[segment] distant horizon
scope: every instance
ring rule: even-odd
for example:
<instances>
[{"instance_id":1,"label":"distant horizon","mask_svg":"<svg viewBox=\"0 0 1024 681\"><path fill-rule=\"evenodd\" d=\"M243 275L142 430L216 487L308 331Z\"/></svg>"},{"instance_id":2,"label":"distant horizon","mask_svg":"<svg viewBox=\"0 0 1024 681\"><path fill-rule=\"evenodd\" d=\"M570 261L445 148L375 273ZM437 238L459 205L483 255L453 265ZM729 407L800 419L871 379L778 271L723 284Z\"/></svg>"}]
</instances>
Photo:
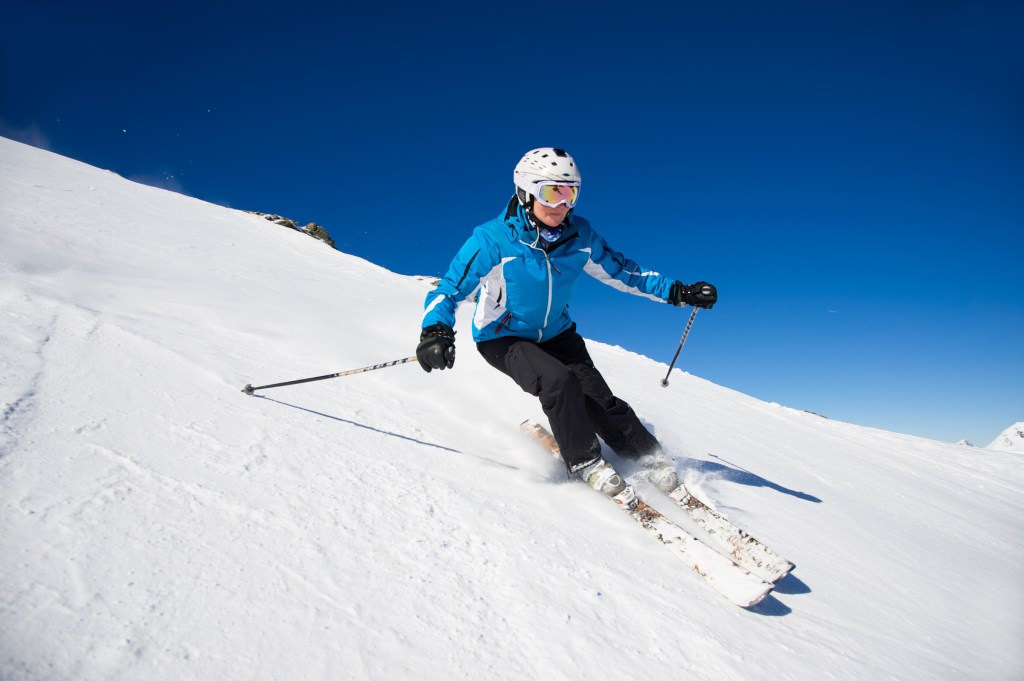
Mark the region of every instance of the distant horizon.
<instances>
[{"instance_id":1,"label":"distant horizon","mask_svg":"<svg viewBox=\"0 0 1024 681\"><path fill-rule=\"evenodd\" d=\"M512 194L512 167L526 150L545 145L565 147L579 163L584 178L578 211L618 250L644 267L684 281L710 280L721 292L716 309L699 314L678 367L745 394L839 420L944 441L986 445L1023 417L1024 271L1013 259L1024 247L1024 96L1018 86L1024 76L1024 4L985 0L963 4L868 0L852 6L824 6L810 2L654 5L637 14L599 5L568 12L557 28L530 30L497 8L470 2L343 7L250 5L243 13L222 6L163 9L155 20L116 4L54 12L42 3L11 3L0 11L4 25L20 27L0 47L0 134L150 184L227 207L272 213L325 226L341 250L402 274L440 277L473 227L499 214ZM570 309L582 335L669 363L688 312L626 295L585 279ZM537 65L550 57L569 62L554 74ZM420 320L409 317L406 332L414 349Z\"/></svg>"}]
</instances>

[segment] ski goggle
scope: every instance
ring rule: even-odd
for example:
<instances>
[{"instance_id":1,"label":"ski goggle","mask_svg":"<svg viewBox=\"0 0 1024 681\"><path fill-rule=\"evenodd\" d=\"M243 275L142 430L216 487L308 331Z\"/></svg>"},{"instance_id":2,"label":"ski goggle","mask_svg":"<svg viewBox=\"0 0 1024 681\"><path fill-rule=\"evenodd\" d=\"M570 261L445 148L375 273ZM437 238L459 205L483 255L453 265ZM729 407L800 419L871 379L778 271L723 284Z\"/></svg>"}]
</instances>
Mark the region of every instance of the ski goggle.
<instances>
[{"instance_id":1,"label":"ski goggle","mask_svg":"<svg viewBox=\"0 0 1024 681\"><path fill-rule=\"evenodd\" d=\"M580 183L566 183L545 182L534 185L533 193L538 202L547 207L556 207L563 204L570 208L574 207L577 202L580 190Z\"/></svg>"}]
</instances>

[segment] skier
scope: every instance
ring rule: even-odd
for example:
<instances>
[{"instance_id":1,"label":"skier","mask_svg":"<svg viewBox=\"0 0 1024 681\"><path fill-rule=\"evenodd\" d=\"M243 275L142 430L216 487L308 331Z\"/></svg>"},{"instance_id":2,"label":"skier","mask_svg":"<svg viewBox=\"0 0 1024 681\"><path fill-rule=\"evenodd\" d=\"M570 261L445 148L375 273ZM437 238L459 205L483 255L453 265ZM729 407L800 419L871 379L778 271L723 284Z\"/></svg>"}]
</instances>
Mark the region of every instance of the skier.
<instances>
[{"instance_id":1,"label":"skier","mask_svg":"<svg viewBox=\"0 0 1024 681\"><path fill-rule=\"evenodd\" d=\"M718 297L715 287L702 281L689 286L646 270L611 248L586 220L573 212L581 189L581 175L572 157L561 148L540 148L527 152L514 169L515 194L499 216L477 227L453 260L447 274L427 296L417 359L424 370L452 368L455 360L455 313L458 303L478 291L472 329L478 350L490 365L512 378L523 390L539 398L570 475L577 475L601 493L616 496L626 488L623 479L601 455L599 436L618 456L639 460L653 482L667 492L675 488L679 482L660 445L627 403L614 395L593 362L568 312L568 304L578 278L583 272L615 288L663 302L711 309Z\"/></svg>"}]
</instances>

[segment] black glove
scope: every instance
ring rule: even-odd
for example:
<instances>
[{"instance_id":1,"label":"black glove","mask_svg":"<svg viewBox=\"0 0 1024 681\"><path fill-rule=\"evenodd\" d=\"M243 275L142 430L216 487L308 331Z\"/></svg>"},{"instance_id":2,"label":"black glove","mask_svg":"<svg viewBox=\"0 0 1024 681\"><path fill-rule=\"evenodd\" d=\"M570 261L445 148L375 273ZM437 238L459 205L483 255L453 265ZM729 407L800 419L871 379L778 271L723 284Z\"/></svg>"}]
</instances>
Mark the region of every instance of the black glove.
<instances>
[{"instance_id":1,"label":"black glove","mask_svg":"<svg viewBox=\"0 0 1024 681\"><path fill-rule=\"evenodd\" d=\"M416 353L417 360L423 369L428 372L434 369L444 370L446 368L452 368L455 360L455 333L453 329L441 323L437 323L422 330Z\"/></svg>"},{"instance_id":2,"label":"black glove","mask_svg":"<svg viewBox=\"0 0 1024 681\"><path fill-rule=\"evenodd\" d=\"M717 291L716 287L706 282L700 281L690 286L677 281L671 286L668 301L676 306L689 305L710 310L717 301Z\"/></svg>"}]
</instances>

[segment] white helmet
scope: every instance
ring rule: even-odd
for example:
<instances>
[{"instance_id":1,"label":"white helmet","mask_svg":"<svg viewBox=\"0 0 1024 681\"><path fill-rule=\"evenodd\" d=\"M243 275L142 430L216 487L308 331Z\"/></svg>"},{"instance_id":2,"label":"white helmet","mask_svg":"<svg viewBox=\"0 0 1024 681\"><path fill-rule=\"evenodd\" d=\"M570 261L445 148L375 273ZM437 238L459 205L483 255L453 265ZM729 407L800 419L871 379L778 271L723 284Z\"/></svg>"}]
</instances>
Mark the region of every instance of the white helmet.
<instances>
[{"instance_id":1,"label":"white helmet","mask_svg":"<svg viewBox=\"0 0 1024 681\"><path fill-rule=\"evenodd\" d=\"M569 182L580 183L581 179L579 171L573 159L564 149L545 147L532 150L526 153L516 166L514 170L514 183L517 188L517 193L520 203L527 205L534 192L534 185L539 182Z\"/></svg>"}]
</instances>

